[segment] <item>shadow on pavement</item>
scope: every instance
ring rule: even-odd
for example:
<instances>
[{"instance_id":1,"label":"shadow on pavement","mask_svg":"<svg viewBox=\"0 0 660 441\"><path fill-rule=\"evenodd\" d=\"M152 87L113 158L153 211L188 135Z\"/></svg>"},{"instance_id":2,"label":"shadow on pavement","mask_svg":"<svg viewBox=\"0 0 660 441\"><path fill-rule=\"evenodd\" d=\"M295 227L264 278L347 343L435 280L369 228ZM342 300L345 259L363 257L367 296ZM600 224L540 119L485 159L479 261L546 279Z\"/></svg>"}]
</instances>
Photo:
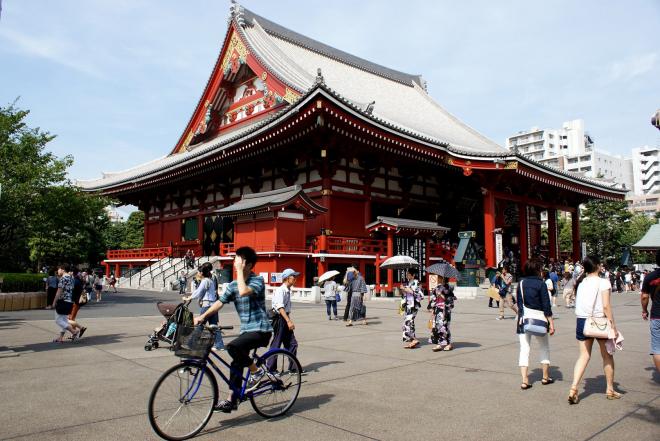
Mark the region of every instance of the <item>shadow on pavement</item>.
<instances>
[{"instance_id":1,"label":"shadow on pavement","mask_svg":"<svg viewBox=\"0 0 660 441\"><path fill-rule=\"evenodd\" d=\"M563 381L563 375L559 368L555 366L550 366L549 371L550 378L554 379L556 381ZM530 381L540 381L543 377L542 368L535 368L529 373Z\"/></svg>"},{"instance_id":2,"label":"shadow on pavement","mask_svg":"<svg viewBox=\"0 0 660 441\"><path fill-rule=\"evenodd\" d=\"M604 397L607 388L606 381L604 374L598 376L594 378L587 378L584 380L585 386L585 391L580 395L580 399L585 398L593 394L602 394ZM614 390L624 395L627 393L624 391L620 390L620 384L614 380Z\"/></svg>"},{"instance_id":3,"label":"shadow on pavement","mask_svg":"<svg viewBox=\"0 0 660 441\"><path fill-rule=\"evenodd\" d=\"M307 365L304 367L304 371L308 373L311 372L318 372L320 368L330 365L337 364L341 364L345 362L343 361L328 361L326 362L317 362L311 363Z\"/></svg>"},{"instance_id":4,"label":"shadow on pavement","mask_svg":"<svg viewBox=\"0 0 660 441\"><path fill-rule=\"evenodd\" d=\"M470 348L481 347L482 345L478 343L470 342L453 342L452 345L453 349L468 348Z\"/></svg>"},{"instance_id":5,"label":"shadow on pavement","mask_svg":"<svg viewBox=\"0 0 660 441\"><path fill-rule=\"evenodd\" d=\"M252 423L276 421L292 417L297 413L309 410L318 409L322 406L330 402L336 396L333 394L321 394L316 396L304 397L299 397L291 409L283 416L266 420L255 413L251 413L237 418L232 418L231 415L225 415L221 413L214 414L214 416L220 416L222 425L201 432L200 435L206 435L220 432L227 429L244 426ZM241 406L250 406L247 402ZM213 417L209 424L213 424Z\"/></svg>"},{"instance_id":6,"label":"shadow on pavement","mask_svg":"<svg viewBox=\"0 0 660 441\"><path fill-rule=\"evenodd\" d=\"M19 346L15 346L10 349L18 353L27 352L42 352L52 350L60 350L88 346L94 346L108 344L119 343L129 335L125 334L107 334L105 335L94 335L86 336L79 340L75 341L67 340L63 343L57 343L52 341L35 343Z\"/></svg>"},{"instance_id":7,"label":"shadow on pavement","mask_svg":"<svg viewBox=\"0 0 660 441\"><path fill-rule=\"evenodd\" d=\"M19 324L25 320L21 318L0 318L0 329L5 330L13 329L17 329Z\"/></svg>"},{"instance_id":8,"label":"shadow on pavement","mask_svg":"<svg viewBox=\"0 0 660 441\"><path fill-rule=\"evenodd\" d=\"M641 405L637 411L630 416L637 419L654 424L658 424L658 421L660 421L660 408L655 406L645 405Z\"/></svg>"},{"instance_id":9,"label":"shadow on pavement","mask_svg":"<svg viewBox=\"0 0 660 441\"><path fill-rule=\"evenodd\" d=\"M648 367L644 369L647 371L652 371L652 375L651 380L657 384L660 384L660 372L659 372L653 367Z\"/></svg>"}]
</instances>

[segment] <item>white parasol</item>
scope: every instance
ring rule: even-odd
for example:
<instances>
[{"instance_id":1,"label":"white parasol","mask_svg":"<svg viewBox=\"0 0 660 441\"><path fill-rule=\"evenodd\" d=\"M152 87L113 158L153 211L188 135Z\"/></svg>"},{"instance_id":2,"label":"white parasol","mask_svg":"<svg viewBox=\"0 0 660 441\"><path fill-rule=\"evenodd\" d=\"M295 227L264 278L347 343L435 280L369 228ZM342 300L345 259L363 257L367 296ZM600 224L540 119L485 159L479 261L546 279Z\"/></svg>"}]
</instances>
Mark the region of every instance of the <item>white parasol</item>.
<instances>
[{"instance_id":1,"label":"white parasol","mask_svg":"<svg viewBox=\"0 0 660 441\"><path fill-rule=\"evenodd\" d=\"M319 285L323 283L328 280L329 280L340 274L340 272L335 270L331 270L324 273L319 277L318 282Z\"/></svg>"},{"instance_id":2,"label":"white parasol","mask_svg":"<svg viewBox=\"0 0 660 441\"><path fill-rule=\"evenodd\" d=\"M406 269L420 265L416 260L409 256L402 255L398 255L389 258L384 261L380 266L381 269L392 269L397 270L402 269Z\"/></svg>"}]
</instances>

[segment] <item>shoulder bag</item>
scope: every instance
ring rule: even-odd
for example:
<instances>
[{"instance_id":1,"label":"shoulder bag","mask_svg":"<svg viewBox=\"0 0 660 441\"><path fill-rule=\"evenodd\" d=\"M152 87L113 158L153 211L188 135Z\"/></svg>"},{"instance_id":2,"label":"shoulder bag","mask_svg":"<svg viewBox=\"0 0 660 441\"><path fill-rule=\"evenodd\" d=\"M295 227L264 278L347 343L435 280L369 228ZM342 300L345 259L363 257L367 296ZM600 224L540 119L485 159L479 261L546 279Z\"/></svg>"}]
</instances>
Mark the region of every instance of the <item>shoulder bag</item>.
<instances>
[{"instance_id":1,"label":"shoulder bag","mask_svg":"<svg viewBox=\"0 0 660 441\"><path fill-rule=\"evenodd\" d=\"M600 295L600 279L597 287L597 291L592 308L591 314L585 320L583 331L584 337L607 339L613 334L613 332L610 321L607 317L594 317L593 314L598 296Z\"/></svg>"},{"instance_id":2,"label":"shoulder bag","mask_svg":"<svg viewBox=\"0 0 660 441\"><path fill-rule=\"evenodd\" d=\"M524 332L532 335L541 336L546 335L548 331L548 321L543 311L538 310L527 307L524 303L524 295L523 282L521 279L520 286L521 294L523 302L523 315L521 320L523 329Z\"/></svg>"}]
</instances>

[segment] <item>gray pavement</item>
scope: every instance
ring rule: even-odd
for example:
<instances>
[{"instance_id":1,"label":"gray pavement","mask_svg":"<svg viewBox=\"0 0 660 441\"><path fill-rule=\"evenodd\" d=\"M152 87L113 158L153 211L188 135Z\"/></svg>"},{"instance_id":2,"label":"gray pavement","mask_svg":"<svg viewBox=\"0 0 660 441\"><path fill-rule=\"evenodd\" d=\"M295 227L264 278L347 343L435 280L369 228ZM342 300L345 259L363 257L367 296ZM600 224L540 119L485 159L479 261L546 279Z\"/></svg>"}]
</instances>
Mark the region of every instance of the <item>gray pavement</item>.
<instances>
[{"instance_id":1,"label":"gray pavement","mask_svg":"<svg viewBox=\"0 0 660 441\"><path fill-rule=\"evenodd\" d=\"M374 300L368 303L369 325L346 328L343 323L325 320L325 305L293 305L300 348L299 357L307 372L299 399L287 416L272 420L261 419L246 402L232 415L215 414L198 439L273 440L402 440L464 439L469 440L558 440L619 440L627 436L639 440L660 440L660 376L650 367L648 323L641 321L638 293L615 295L615 317L625 337L624 350L616 354L616 385L624 397L617 401L606 401L604 379L599 355L595 352L582 386L580 405L570 407L566 401L577 351L574 335L575 322L572 309L555 308L557 332L551 339L552 374L558 381L553 385L541 386L539 365L532 366L533 389L521 392L517 365L518 347L513 318L496 322L497 310L486 308L487 299L458 300L453 316L452 331L456 349L451 352L432 353L430 343L414 350L403 350L400 335L401 317L397 315L395 302ZM167 349L146 353L143 349L147 334L161 322L154 302L174 299L170 294L132 291L107 295L102 303L86 306L79 314L80 321L89 328L83 341L61 345L50 343L57 330L50 310L0 313L0 350L8 348L20 356L0 359L0 440L156 440L146 417L147 398L161 372L178 361ZM239 325L232 305L220 315L223 324ZM427 337L426 313L419 313L417 335ZM538 354L533 342L530 362L534 362ZM231 340L236 334L232 331L224 337Z\"/></svg>"}]
</instances>

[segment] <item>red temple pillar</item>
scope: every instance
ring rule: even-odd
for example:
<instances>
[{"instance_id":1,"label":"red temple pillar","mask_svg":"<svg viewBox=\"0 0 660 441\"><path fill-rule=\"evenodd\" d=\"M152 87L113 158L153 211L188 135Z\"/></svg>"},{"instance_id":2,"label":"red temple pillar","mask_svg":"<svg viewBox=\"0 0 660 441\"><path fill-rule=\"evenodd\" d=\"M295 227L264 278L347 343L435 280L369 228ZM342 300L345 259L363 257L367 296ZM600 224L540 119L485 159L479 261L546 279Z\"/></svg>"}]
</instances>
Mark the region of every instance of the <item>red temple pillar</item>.
<instances>
[{"instance_id":1,"label":"red temple pillar","mask_svg":"<svg viewBox=\"0 0 660 441\"><path fill-rule=\"evenodd\" d=\"M104 262L103 264L105 267L105 276L108 277L110 276L110 266L109 264Z\"/></svg>"},{"instance_id":2,"label":"red temple pillar","mask_svg":"<svg viewBox=\"0 0 660 441\"><path fill-rule=\"evenodd\" d=\"M118 263L115 264L115 269L114 273L116 278L119 278L120 276L120 264Z\"/></svg>"},{"instance_id":3,"label":"red temple pillar","mask_svg":"<svg viewBox=\"0 0 660 441\"><path fill-rule=\"evenodd\" d=\"M557 221L557 212L555 208L547 208L548 224L549 250L549 257L557 260L559 256L558 251Z\"/></svg>"},{"instance_id":4,"label":"red temple pillar","mask_svg":"<svg viewBox=\"0 0 660 441\"><path fill-rule=\"evenodd\" d=\"M579 221L579 210L580 212L579 206L576 207L574 212L571 213L572 225L572 257L574 262L579 261L581 258L580 228Z\"/></svg>"},{"instance_id":5,"label":"red temple pillar","mask_svg":"<svg viewBox=\"0 0 660 441\"><path fill-rule=\"evenodd\" d=\"M528 251L529 247L528 240L528 218L527 214L528 212L526 203L521 203L518 205L519 211L519 234L520 256L520 264L521 270L523 265L527 262L528 258Z\"/></svg>"},{"instance_id":6,"label":"red temple pillar","mask_svg":"<svg viewBox=\"0 0 660 441\"><path fill-rule=\"evenodd\" d=\"M394 231L387 231L387 253L388 257L392 257L394 252L393 248L394 248ZM387 271L387 281L388 287L386 288L390 291L393 291L393 270L389 269Z\"/></svg>"},{"instance_id":7,"label":"red temple pillar","mask_svg":"<svg viewBox=\"0 0 660 441\"><path fill-rule=\"evenodd\" d=\"M380 293L380 286L381 282L380 277L380 262L381 264L380 257L380 253L376 253L375 268L375 291L376 293Z\"/></svg>"},{"instance_id":8,"label":"red temple pillar","mask_svg":"<svg viewBox=\"0 0 660 441\"><path fill-rule=\"evenodd\" d=\"M486 265L488 267L495 267L497 264L496 260L495 241L493 232L495 229L495 218L496 214L495 209L495 198L493 192L488 189L486 193L483 197L484 225L484 245Z\"/></svg>"}]
</instances>

